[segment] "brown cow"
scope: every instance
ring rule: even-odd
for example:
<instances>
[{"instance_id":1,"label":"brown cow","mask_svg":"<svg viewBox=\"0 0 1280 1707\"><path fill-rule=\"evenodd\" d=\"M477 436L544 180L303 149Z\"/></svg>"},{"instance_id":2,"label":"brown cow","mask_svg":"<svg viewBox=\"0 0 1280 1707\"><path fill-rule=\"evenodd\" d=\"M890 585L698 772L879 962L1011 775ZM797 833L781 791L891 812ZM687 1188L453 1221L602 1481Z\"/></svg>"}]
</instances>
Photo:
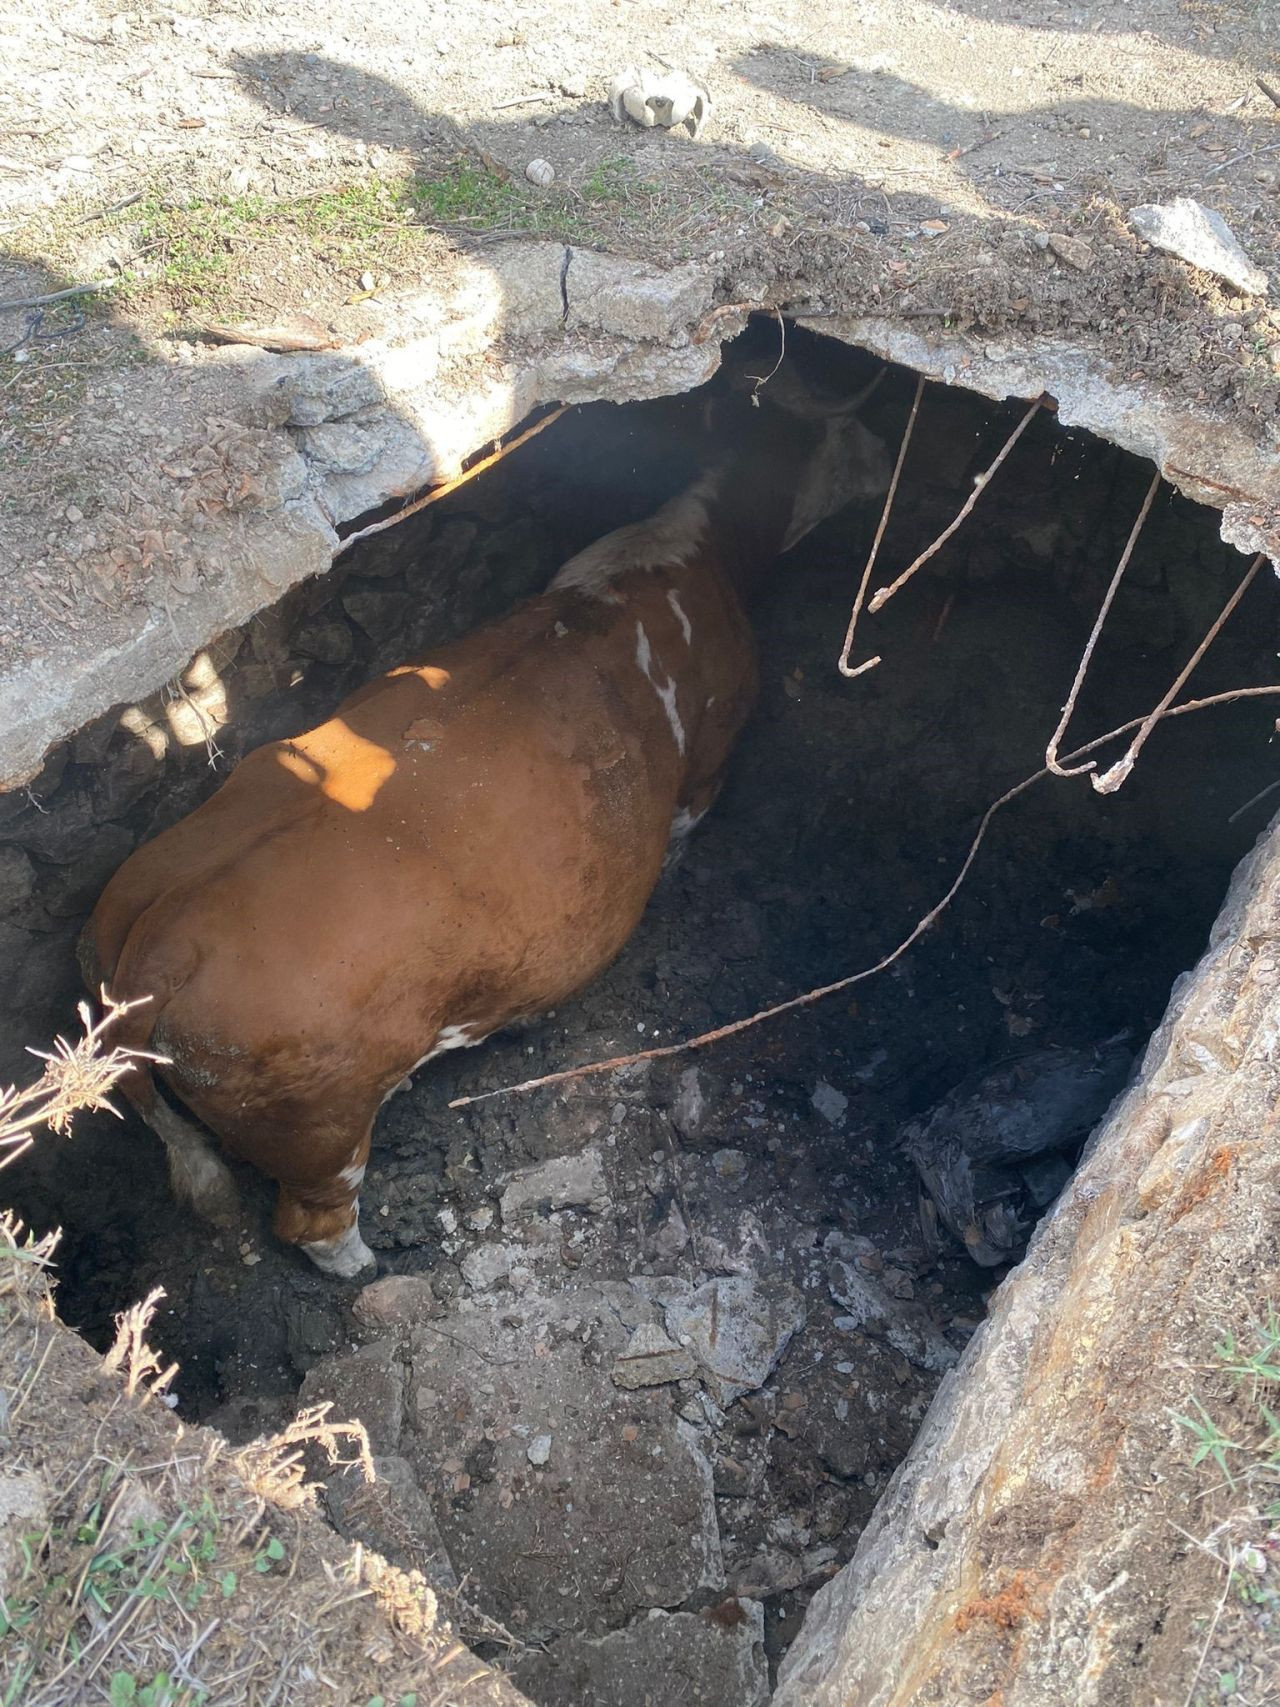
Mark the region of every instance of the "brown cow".
<instances>
[{"instance_id":1,"label":"brown cow","mask_svg":"<svg viewBox=\"0 0 1280 1707\"><path fill-rule=\"evenodd\" d=\"M123 1019L121 1041L162 1054L164 1083L228 1150L279 1182L274 1229L328 1272L349 1278L373 1260L358 1231L358 1197L378 1107L423 1062L561 1003L613 960L638 923L673 837L683 837L712 803L756 687L753 640L739 599L781 551L849 499L884 487L884 451L845 406L793 418L766 438L766 410L753 411L745 448L645 521L613 532L563 566L545 592L421 662L399 667L350 696L319 728L250 753L206 804L135 853L110 881L82 937L85 979L120 1001L152 998ZM174 1190L208 1218L225 1223L237 1207L230 1174L203 1132L158 1092L152 1073L137 1068L123 1082L131 1103L166 1144ZM776 389L795 408L806 395L783 371Z\"/></svg>"}]
</instances>

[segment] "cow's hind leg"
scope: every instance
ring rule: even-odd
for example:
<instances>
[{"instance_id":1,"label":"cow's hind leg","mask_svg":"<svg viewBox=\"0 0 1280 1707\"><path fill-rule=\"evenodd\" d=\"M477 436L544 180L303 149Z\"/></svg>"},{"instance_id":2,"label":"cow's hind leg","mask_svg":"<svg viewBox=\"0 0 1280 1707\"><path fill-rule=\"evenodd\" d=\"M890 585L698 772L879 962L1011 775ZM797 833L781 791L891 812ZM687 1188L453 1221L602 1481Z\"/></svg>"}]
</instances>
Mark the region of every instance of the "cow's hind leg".
<instances>
[{"instance_id":1,"label":"cow's hind leg","mask_svg":"<svg viewBox=\"0 0 1280 1707\"><path fill-rule=\"evenodd\" d=\"M229 1169L214 1150L211 1141L195 1123L177 1112L160 1095L154 1093L142 1116L162 1140L168 1157L170 1181L175 1196L217 1227L228 1227L235 1222L240 1208L238 1194Z\"/></svg>"},{"instance_id":2,"label":"cow's hind leg","mask_svg":"<svg viewBox=\"0 0 1280 1707\"><path fill-rule=\"evenodd\" d=\"M349 1280L376 1261L359 1232L359 1193L369 1152L371 1131L367 1131L346 1164L334 1174L319 1180L280 1179L273 1225L276 1236L284 1242L299 1245L321 1271Z\"/></svg>"}]
</instances>

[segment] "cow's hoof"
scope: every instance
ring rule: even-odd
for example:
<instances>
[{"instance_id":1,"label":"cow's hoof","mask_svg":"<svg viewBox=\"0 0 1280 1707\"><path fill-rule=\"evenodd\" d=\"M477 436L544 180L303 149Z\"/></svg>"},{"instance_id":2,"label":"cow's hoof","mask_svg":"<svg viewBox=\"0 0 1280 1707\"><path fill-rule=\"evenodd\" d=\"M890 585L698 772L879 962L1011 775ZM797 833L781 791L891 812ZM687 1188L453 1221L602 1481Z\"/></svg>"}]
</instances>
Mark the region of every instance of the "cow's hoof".
<instances>
[{"instance_id":1,"label":"cow's hoof","mask_svg":"<svg viewBox=\"0 0 1280 1707\"><path fill-rule=\"evenodd\" d=\"M316 1265L324 1272L338 1278L351 1279L370 1267L376 1267L376 1259L360 1236L358 1222L354 1222L346 1233L334 1240L305 1242L300 1246Z\"/></svg>"}]
</instances>

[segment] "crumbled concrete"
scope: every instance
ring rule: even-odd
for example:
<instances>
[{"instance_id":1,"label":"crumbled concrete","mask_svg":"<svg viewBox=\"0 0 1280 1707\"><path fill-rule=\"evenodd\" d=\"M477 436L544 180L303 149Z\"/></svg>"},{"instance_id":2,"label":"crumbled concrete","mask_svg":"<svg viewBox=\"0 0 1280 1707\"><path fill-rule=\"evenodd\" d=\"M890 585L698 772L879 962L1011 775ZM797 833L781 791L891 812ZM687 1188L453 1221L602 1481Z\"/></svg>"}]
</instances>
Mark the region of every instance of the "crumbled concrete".
<instances>
[{"instance_id":1,"label":"crumbled concrete","mask_svg":"<svg viewBox=\"0 0 1280 1707\"><path fill-rule=\"evenodd\" d=\"M673 1606L724 1581L711 1468L702 1436L675 1412L678 1390L668 1387L622 1392L609 1376L637 1327L654 1321L652 1308L624 1286L585 1286L562 1298L535 1294L498 1306L472 1301L410 1332L412 1419L401 1448L435 1511L454 1567L487 1612L489 1585L500 1585L502 1600L517 1608L517 1633L526 1639L573 1629L595 1634L647 1608Z\"/></svg>"},{"instance_id":2,"label":"crumbled concrete","mask_svg":"<svg viewBox=\"0 0 1280 1707\"><path fill-rule=\"evenodd\" d=\"M1130 210L1129 219L1135 230L1152 245L1226 281L1244 295L1265 295L1269 286L1266 272L1252 263L1220 214L1189 197L1177 197L1171 203L1141 205Z\"/></svg>"},{"instance_id":3,"label":"crumbled concrete","mask_svg":"<svg viewBox=\"0 0 1280 1707\"><path fill-rule=\"evenodd\" d=\"M696 1138L706 1114L706 1103L702 1086L702 1077L697 1067L687 1067L680 1073L678 1090L672 1111L673 1123L681 1136L687 1139Z\"/></svg>"},{"instance_id":4,"label":"crumbled concrete","mask_svg":"<svg viewBox=\"0 0 1280 1707\"><path fill-rule=\"evenodd\" d=\"M837 1126L843 1124L848 1108L848 1097L825 1081L819 1081L813 1092L811 1100L816 1111L830 1124Z\"/></svg>"},{"instance_id":5,"label":"crumbled concrete","mask_svg":"<svg viewBox=\"0 0 1280 1707\"><path fill-rule=\"evenodd\" d=\"M458 1581L430 1505L422 1493L406 1460L397 1456L375 1457L376 1480L367 1483L358 1464L331 1471L325 1482L324 1502L336 1529L344 1537L376 1549L385 1558L404 1569L417 1569L436 1592L457 1589Z\"/></svg>"},{"instance_id":6,"label":"crumbled concrete","mask_svg":"<svg viewBox=\"0 0 1280 1707\"><path fill-rule=\"evenodd\" d=\"M357 1297L352 1308L356 1319L366 1327L386 1327L409 1323L436 1312L436 1302L429 1281L422 1276L391 1274L383 1277L365 1286Z\"/></svg>"},{"instance_id":7,"label":"crumbled concrete","mask_svg":"<svg viewBox=\"0 0 1280 1707\"><path fill-rule=\"evenodd\" d=\"M481 1245L464 1257L461 1267L463 1277L476 1292L490 1290L500 1282L509 1280L513 1272L521 1263L522 1250L517 1245L503 1243Z\"/></svg>"},{"instance_id":8,"label":"crumbled concrete","mask_svg":"<svg viewBox=\"0 0 1280 1707\"><path fill-rule=\"evenodd\" d=\"M567 1208L581 1208L599 1212L608 1206L609 1196L602 1155L597 1147L591 1146L574 1155L557 1157L509 1176L501 1192L500 1206L503 1223L507 1225L532 1215Z\"/></svg>"},{"instance_id":9,"label":"crumbled concrete","mask_svg":"<svg viewBox=\"0 0 1280 1707\"><path fill-rule=\"evenodd\" d=\"M805 1313L802 1295L791 1285L732 1275L668 1299L664 1305L667 1328L675 1340L690 1350L698 1365L701 1378L722 1407L763 1385L794 1334L803 1326Z\"/></svg>"},{"instance_id":10,"label":"crumbled concrete","mask_svg":"<svg viewBox=\"0 0 1280 1707\"><path fill-rule=\"evenodd\" d=\"M618 1387L628 1390L662 1385L692 1377L697 1367L689 1350L673 1342L661 1327L653 1323L642 1323L634 1332L624 1351L613 1365L612 1379Z\"/></svg>"},{"instance_id":11,"label":"crumbled concrete","mask_svg":"<svg viewBox=\"0 0 1280 1707\"><path fill-rule=\"evenodd\" d=\"M763 1607L756 1601L732 1599L701 1614L651 1612L624 1629L594 1640L569 1635L547 1653L524 1657L513 1670L514 1680L542 1707L675 1707L763 1707L768 1698L768 1673L765 1660Z\"/></svg>"},{"instance_id":12,"label":"crumbled concrete","mask_svg":"<svg viewBox=\"0 0 1280 1707\"><path fill-rule=\"evenodd\" d=\"M873 1279L854 1265L837 1258L831 1262L829 1273L831 1296L846 1314L835 1321L837 1327L883 1337L892 1347L918 1367L936 1372L950 1368L957 1362L959 1354L920 1306L893 1297Z\"/></svg>"}]
</instances>

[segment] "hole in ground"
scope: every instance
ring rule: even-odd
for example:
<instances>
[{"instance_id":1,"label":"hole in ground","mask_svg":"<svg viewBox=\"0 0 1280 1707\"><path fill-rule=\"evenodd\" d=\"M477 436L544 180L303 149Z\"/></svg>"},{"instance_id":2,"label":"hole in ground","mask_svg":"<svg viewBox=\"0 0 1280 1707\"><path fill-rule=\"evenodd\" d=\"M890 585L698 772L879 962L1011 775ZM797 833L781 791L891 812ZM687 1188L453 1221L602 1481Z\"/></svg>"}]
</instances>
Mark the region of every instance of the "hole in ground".
<instances>
[{"instance_id":1,"label":"hole in ground","mask_svg":"<svg viewBox=\"0 0 1280 1707\"><path fill-rule=\"evenodd\" d=\"M876 961L947 889L985 805L1039 765L1090 624L1150 477L1146 466L1045 416L1035 422L962 531L917 581L862 629L882 666L850 683L834 667L877 508L843 512L780 562L754 613L764 686L723 794L616 964L577 999L528 1027L432 1065L381 1116L363 1199L363 1230L395 1282L363 1301L272 1242L266 1185L240 1169L246 1220L235 1236L215 1235L172 1205L157 1144L131 1120L82 1117L70 1142L47 1139L5 1178L6 1196L35 1227L63 1226L59 1307L97 1345L110 1339L112 1313L162 1284L154 1338L179 1363L180 1412L242 1439L291 1415L300 1389L366 1421L387 1480L375 1496L335 1481L329 1504L341 1526L441 1581L465 1635L545 1704L619 1699L657 1663L696 1682L698 1699L740 1706L792 1639L811 1593L843 1563L1003 1268L975 1264L926 1200L903 1136L961 1082L1024 1060L1022 1095L1040 1095L1051 1066L1077 1088L1108 1039L1138 1050L1206 938L1232 867L1262 826L1265 806L1232 816L1273 778L1273 710L1246 702L1158 728L1125 789L1099 799L1083 780L1042 782L1000 816L951 911L883 976L694 1055L450 1113L449 1098L699 1032ZM0 803L0 858L14 975L3 1021L10 1054L68 1021L74 934L113 866L217 785L208 760L311 725L361 680L505 608L603 530L644 515L686 481L707 423L702 397L581 409L437 507L354 550L339 569L207 650L179 692L103 720L54 756L32 795ZM1239 578L1243 562L1217 540L1215 515L1164 492L1158 499L1090 671L1073 739L1085 739L1154 705ZM886 581L948 522L1021 411L931 387L880 559ZM1012 1256L1071 1166L1082 1131L1068 1119L1050 1156L983 1166L974 1190L989 1256ZM1197 694L1267 680L1274 661L1273 586L1263 575L1191 684ZM867 407L866 422L895 447L911 403L913 376L895 370ZM871 371L865 356L793 333L793 348L852 393ZM935 1197L947 1200L943 1139L996 1100L991 1081L930 1137ZM745 363L766 373L777 350L766 326ZM689 1614L676 1626L646 1618L657 1607Z\"/></svg>"}]
</instances>

